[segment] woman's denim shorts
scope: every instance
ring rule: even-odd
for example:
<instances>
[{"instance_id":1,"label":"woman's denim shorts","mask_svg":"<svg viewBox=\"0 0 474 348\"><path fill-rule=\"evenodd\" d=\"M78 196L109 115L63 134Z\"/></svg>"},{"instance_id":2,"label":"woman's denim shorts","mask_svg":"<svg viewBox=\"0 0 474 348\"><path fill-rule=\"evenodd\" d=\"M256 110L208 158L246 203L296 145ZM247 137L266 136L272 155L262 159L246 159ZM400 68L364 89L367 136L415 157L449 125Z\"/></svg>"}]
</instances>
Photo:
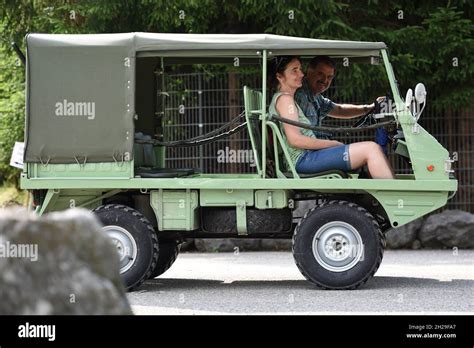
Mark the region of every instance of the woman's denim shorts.
<instances>
[{"instance_id":1,"label":"woman's denim shorts","mask_svg":"<svg viewBox=\"0 0 474 348\"><path fill-rule=\"evenodd\" d=\"M349 145L342 145L335 147L327 148L319 150L305 150L304 152L297 161L295 168L297 172L304 174L308 174L321 172L331 170L335 170L350 171L351 169L349 150Z\"/></svg>"}]
</instances>

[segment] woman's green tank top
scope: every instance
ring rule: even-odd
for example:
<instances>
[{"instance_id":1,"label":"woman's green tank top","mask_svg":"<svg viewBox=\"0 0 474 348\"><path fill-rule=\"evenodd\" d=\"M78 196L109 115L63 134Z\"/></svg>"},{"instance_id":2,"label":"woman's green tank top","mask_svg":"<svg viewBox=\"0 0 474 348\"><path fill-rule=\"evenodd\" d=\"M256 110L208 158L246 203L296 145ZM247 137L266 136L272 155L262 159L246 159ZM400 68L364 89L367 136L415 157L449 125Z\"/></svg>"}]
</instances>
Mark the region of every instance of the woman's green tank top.
<instances>
[{"instance_id":1,"label":"woman's green tank top","mask_svg":"<svg viewBox=\"0 0 474 348\"><path fill-rule=\"evenodd\" d=\"M290 158L293 165L295 167L298 160L305 150L300 148L296 148L289 145L284 129L283 125L280 121L280 129L284 140L288 149ZM269 108L270 115L274 114L282 117L276 109L276 105L278 98L282 95L287 93L282 92L278 92L273 95ZM298 110L298 121L302 123L311 124L310 122L304 114L302 110L296 102L295 103ZM309 129L299 128L301 134L309 137L316 138L313 132ZM291 170L288 164L285 160L286 170Z\"/></svg>"}]
</instances>

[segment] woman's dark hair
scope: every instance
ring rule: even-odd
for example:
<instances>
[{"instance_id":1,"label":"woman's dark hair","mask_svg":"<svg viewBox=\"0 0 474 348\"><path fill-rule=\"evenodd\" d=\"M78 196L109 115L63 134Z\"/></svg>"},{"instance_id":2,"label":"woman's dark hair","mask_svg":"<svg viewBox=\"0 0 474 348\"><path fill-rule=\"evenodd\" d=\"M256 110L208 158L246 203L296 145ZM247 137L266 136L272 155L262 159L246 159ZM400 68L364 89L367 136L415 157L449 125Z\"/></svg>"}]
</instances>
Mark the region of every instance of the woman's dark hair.
<instances>
[{"instance_id":1,"label":"woman's dark hair","mask_svg":"<svg viewBox=\"0 0 474 348\"><path fill-rule=\"evenodd\" d=\"M300 56L277 56L270 60L268 72L268 83L271 90L276 90L278 86L279 82L276 76L278 74L283 74L286 68L290 62L296 59L301 63Z\"/></svg>"}]
</instances>

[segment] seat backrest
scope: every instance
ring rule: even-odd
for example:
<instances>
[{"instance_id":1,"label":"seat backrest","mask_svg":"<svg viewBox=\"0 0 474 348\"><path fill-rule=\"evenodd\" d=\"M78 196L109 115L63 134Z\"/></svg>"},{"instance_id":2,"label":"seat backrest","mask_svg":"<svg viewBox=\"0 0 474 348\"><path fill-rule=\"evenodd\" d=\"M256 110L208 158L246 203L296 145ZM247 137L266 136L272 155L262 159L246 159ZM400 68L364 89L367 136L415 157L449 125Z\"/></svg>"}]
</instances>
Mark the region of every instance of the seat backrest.
<instances>
[{"instance_id":1,"label":"seat backrest","mask_svg":"<svg viewBox=\"0 0 474 348\"><path fill-rule=\"evenodd\" d=\"M136 167L140 167L144 166L143 146L143 144L135 142L133 147L134 151L134 166ZM140 133L135 133L135 139L142 139L143 135L143 133L139 132Z\"/></svg>"},{"instance_id":2,"label":"seat backrest","mask_svg":"<svg viewBox=\"0 0 474 348\"><path fill-rule=\"evenodd\" d=\"M134 163L135 167L148 167L152 168L156 167L156 158L154 149L153 144L139 143L134 142ZM135 133L135 140L152 140L152 137L150 135L146 135L140 132Z\"/></svg>"},{"instance_id":3,"label":"seat backrest","mask_svg":"<svg viewBox=\"0 0 474 348\"><path fill-rule=\"evenodd\" d=\"M298 178L299 176L296 171L294 166L291 161L287 147L282 135L280 127L275 123L271 121L267 121L267 128L271 129L271 133L273 137L273 154L275 163L275 167L276 177L281 178L289 177L286 173L285 163L287 163L289 167L291 173L291 177Z\"/></svg>"},{"instance_id":4,"label":"seat backrest","mask_svg":"<svg viewBox=\"0 0 474 348\"><path fill-rule=\"evenodd\" d=\"M262 133L261 129L262 121L260 117L262 113L262 93L258 91L253 90L246 86L244 86L244 97L245 113L250 137L259 174L261 172L262 164L262 160L261 156L262 152ZM284 170L283 168L284 162L283 158L287 161L289 161L289 154L280 132L279 127L273 122L267 122L268 130L269 130L267 136L269 149L267 159L273 162L269 167L269 163L267 163L268 171L267 175L270 177L285 177L283 174ZM290 164L294 177L299 177L291 164ZM270 142L270 136L272 137Z\"/></svg>"},{"instance_id":5,"label":"seat backrest","mask_svg":"<svg viewBox=\"0 0 474 348\"><path fill-rule=\"evenodd\" d=\"M253 90L246 86L245 85L243 91L244 95L244 99L245 115L247 123L248 132L250 137L251 143L255 161L257 168L258 173L261 173L262 167L262 162L261 158L262 150L262 136L261 125L262 121L260 118L262 106L262 93L258 91Z\"/></svg>"}]
</instances>

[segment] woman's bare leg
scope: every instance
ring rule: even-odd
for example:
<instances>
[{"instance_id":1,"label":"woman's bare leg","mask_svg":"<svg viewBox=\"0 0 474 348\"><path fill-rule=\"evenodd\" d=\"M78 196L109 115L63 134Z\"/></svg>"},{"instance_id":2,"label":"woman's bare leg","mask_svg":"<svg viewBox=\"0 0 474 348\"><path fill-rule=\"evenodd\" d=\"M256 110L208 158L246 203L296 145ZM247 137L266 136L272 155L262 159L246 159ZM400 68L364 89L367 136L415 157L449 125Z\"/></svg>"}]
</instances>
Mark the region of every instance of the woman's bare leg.
<instances>
[{"instance_id":1,"label":"woman's bare leg","mask_svg":"<svg viewBox=\"0 0 474 348\"><path fill-rule=\"evenodd\" d=\"M371 176L375 179L393 179L394 177L393 171L387 159L380 146L374 142L368 141L364 142L361 142L350 144L349 149L350 160L352 169L359 168L367 164Z\"/></svg>"}]
</instances>

